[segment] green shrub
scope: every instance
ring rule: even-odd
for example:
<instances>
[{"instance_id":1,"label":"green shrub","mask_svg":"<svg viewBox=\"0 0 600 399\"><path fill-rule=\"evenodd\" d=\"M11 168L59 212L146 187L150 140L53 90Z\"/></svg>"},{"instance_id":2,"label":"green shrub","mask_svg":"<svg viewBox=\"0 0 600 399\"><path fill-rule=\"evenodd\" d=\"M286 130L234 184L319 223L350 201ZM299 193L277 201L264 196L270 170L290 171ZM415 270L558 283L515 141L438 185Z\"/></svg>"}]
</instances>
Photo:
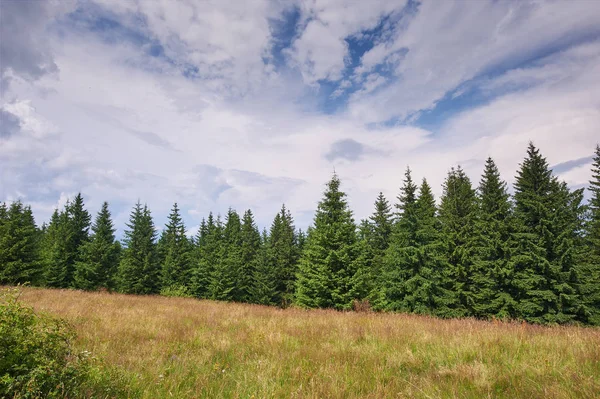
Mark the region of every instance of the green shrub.
<instances>
[{"instance_id":1,"label":"green shrub","mask_svg":"<svg viewBox=\"0 0 600 399\"><path fill-rule=\"evenodd\" d=\"M100 369L93 368L89 352L74 353L72 343L75 337L73 330L66 322L43 314L35 313L32 308L23 306L18 300L18 289L0 290L0 398L61 398L95 396L92 392L100 388L103 395L115 395L116 391L106 384L106 379Z\"/></svg>"},{"instance_id":2,"label":"green shrub","mask_svg":"<svg viewBox=\"0 0 600 399\"><path fill-rule=\"evenodd\" d=\"M189 290L186 286L182 285L170 285L172 286L168 286L161 289L160 294L164 296L173 297L186 297L190 298L193 297Z\"/></svg>"}]
</instances>

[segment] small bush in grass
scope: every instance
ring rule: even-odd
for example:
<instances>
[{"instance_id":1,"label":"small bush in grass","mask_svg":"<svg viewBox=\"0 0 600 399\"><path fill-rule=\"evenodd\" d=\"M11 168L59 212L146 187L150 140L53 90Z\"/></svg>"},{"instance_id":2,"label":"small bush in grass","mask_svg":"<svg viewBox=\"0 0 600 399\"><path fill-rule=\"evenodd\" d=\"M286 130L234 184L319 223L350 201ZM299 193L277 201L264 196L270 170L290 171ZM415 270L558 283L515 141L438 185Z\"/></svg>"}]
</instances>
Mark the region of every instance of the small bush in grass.
<instances>
[{"instance_id":1,"label":"small bush in grass","mask_svg":"<svg viewBox=\"0 0 600 399\"><path fill-rule=\"evenodd\" d=\"M18 300L18 290L14 289L0 290L0 398L61 398L93 396L99 387L103 394L116 394L115 390L107 384L102 370L93 368L89 352L74 353L72 343L75 337L73 330L66 322L46 315L35 313L32 308L23 306Z\"/></svg>"},{"instance_id":2,"label":"small bush in grass","mask_svg":"<svg viewBox=\"0 0 600 399\"><path fill-rule=\"evenodd\" d=\"M193 297L189 290L186 286L182 285L170 285L172 286L165 287L161 289L160 294L164 296L173 297L182 297L189 298Z\"/></svg>"}]
</instances>

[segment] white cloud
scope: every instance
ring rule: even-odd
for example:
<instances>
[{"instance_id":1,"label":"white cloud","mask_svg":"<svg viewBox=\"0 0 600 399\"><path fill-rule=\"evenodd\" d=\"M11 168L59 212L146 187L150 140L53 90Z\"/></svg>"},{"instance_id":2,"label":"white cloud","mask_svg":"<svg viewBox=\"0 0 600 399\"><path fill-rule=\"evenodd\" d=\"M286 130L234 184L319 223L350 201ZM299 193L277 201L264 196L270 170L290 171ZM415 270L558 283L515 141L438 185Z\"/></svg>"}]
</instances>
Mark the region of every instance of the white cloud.
<instances>
[{"instance_id":1,"label":"white cloud","mask_svg":"<svg viewBox=\"0 0 600 399\"><path fill-rule=\"evenodd\" d=\"M363 72L367 73L376 65L387 60L395 66L394 73L398 80L384 89L371 94L357 93L351 101L348 114L364 122L380 122L395 117L404 118L417 111L432 108L439 99L462 83L493 69L510 67L552 48L599 34L600 2L576 1L572 2L550 1L523 1L519 2L485 1L467 2L466 1L425 1L420 4L417 14L406 24L398 24L392 41L379 44L362 56Z\"/></svg>"},{"instance_id":2,"label":"white cloud","mask_svg":"<svg viewBox=\"0 0 600 399\"><path fill-rule=\"evenodd\" d=\"M402 20L392 41L378 44L363 56L361 70L339 84L342 90L358 87L347 112L325 114L319 107L321 99L308 87L320 79L340 79L349 50L344 39L379 24L381 15L401 10L405 2L357 2L351 7L344 2L301 2L300 30L288 53L302 72L302 78L284 67L274 71L268 54L274 40L268 20L281 17L282 5L262 2L230 10L232 3L114 2L106 2L125 25L139 29L158 40L171 60L149 56L145 47L128 41L106 42L99 33L82 30L45 33L59 75L45 74L33 80L15 77L1 107L19 118L21 131L0 142L0 199L22 197L33 205L38 221L47 220L57 202L82 190L91 211L96 211L104 200L110 201L118 227L122 229L136 200L148 203L159 226L163 223L174 201L178 201L191 227L210 211L224 213L230 205L241 211L252 207L261 226L268 225L283 201L294 214L300 227L307 226L333 167L339 172L357 218L366 217L379 190L395 199L407 164L413 169L415 181L427 176L438 195L448 168L460 162L477 183L485 156L495 156L506 179L510 181L530 139L534 140L552 165L591 155L600 122L599 41L565 50L525 68L513 69L473 83L477 90L498 96L452 116L434 132L408 125L369 127L363 123L430 108L438 98L488 68L527 57L562 35L569 37L589 30L597 5L583 6L579 3L563 11L557 2L544 9L529 3L477 2L463 10L464 3L424 3L415 18ZM367 149L355 157L327 157L337 142L354 142ZM584 166L565 171L561 176L574 186L590 178ZM380 61L395 66L396 80L373 69ZM196 65L202 78L189 79L180 74L184 64ZM135 12L148 18L146 26L136 26ZM552 16L560 11L564 21ZM555 24L551 32L544 24Z\"/></svg>"},{"instance_id":3,"label":"white cloud","mask_svg":"<svg viewBox=\"0 0 600 399\"><path fill-rule=\"evenodd\" d=\"M340 79L346 66L346 60L349 55L349 49L345 39L358 34L365 30L373 28L380 22L381 18L393 12L399 12L405 5L406 1L390 0L364 1L323 0L309 0L300 2L301 19L305 23L305 27L294 42L289 54L299 68L306 84L314 84L320 80L328 80L335 81Z\"/></svg>"}]
</instances>

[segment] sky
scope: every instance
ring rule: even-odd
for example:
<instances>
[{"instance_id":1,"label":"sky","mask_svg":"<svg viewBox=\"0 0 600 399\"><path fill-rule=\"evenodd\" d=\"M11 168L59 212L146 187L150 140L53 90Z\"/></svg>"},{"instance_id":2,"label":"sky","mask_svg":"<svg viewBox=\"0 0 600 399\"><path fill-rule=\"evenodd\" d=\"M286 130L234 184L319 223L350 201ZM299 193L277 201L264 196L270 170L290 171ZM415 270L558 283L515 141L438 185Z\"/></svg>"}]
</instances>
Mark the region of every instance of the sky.
<instances>
[{"instance_id":1,"label":"sky","mask_svg":"<svg viewBox=\"0 0 600 399\"><path fill-rule=\"evenodd\" d=\"M574 189L587 186L595 143L600 142L600 0L553 1L533 0L512 1L312 0L195 1L147 0L0 0L0 201L21 200L31 205L39 225L55 210L80 191L93 214L107 200L121 233L135 202L147 203L159 228L163 226L172 204L177 200L191 235L209 211L224 214L230 206L240 212L251 208L260 227L267 227L284 202L300 228L307 228L333 170L339 175L356 220L367 217L380 190L394 203L408 165L416 182L426 177L439 198L444 178L451 167L461 165L477 186L487 156L495 158L504 179L511 184L530 140L534 142L562 180Z\"/></svg>"}]
</instances>

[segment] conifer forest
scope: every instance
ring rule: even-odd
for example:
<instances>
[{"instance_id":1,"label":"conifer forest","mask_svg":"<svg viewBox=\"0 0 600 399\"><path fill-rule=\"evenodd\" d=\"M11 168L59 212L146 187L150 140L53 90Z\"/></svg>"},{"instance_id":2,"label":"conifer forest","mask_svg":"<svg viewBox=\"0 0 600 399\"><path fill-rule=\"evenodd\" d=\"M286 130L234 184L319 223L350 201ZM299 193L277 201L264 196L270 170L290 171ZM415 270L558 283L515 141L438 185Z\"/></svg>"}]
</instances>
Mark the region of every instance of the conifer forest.
<instances>
[{"instance_id":1,"label":"conifer forest","mask_svg":"<svg viewBox=\"0 0 600 399\"><path fill-rule=\"evenodd\" d=\"M207 214L196 235L188 239L178 204L174 204L160 237L149 208L140 201L132 208L122 241L117 241L109 204L105 202L97 215L89 214L82 193L71 199L64 208L55 210L50 220L38 225L29 206L19 201L0 204L0 284L115 291L127 294L159 294L287 307L326 308L341 310L363 309L431 315L443 318L514 319L539 324L577 324L600 325L600 146L596 146L591 179L587 188L571 189L554 174L540 150L530 143L511 188L506 183L492 158L487 159L479 181L473 183L460 166L451 168L444 181L442 198L436 199L426 179L415 182L408 167L398 181L399 195L392 200L379 193L371 217L356 222L348 205L342 182L335 173L327 184L307 232L296 229L291 211L284 205L277 211L269 228L259 231L251 209L240 213L231 208L226 215Z\"/></svg>"}]
</instances>

